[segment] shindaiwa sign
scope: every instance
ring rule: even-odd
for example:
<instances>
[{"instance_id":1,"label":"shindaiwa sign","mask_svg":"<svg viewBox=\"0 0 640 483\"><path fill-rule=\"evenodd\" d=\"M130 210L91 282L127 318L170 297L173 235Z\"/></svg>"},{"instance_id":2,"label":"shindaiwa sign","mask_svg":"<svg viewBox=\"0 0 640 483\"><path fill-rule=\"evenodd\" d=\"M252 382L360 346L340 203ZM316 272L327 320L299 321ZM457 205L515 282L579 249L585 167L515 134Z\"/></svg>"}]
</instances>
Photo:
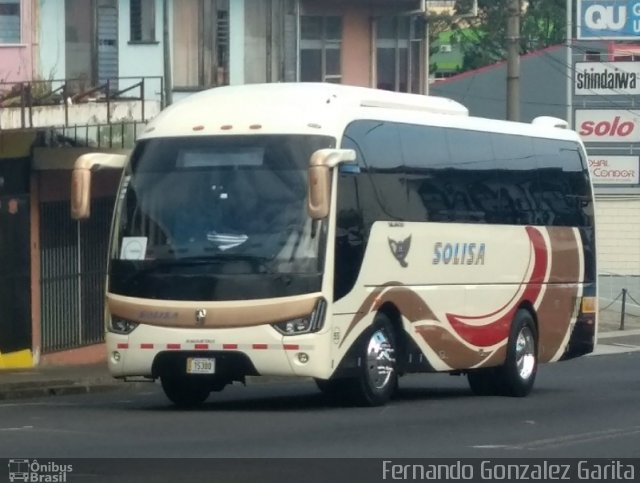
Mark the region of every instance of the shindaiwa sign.
<instances>
[{"instance_id":1,"label":"shindaiwa sign","mask_svg":"<svg viewBox=\"0 0 640 483\"><path fill-rule=\"evenodd\" d=\"M596 95L605 95L609 96L618 95L640 95L640 62L577 62L575 66L574 87L575 95L585 96Z\"/></svg>"},{"instance_id":2,"label":"shindaiwa sign","mask_svg":"<svg viewBox=\"0 0 640 483\"><path fill-rule=\"evenodd\" d=\"M637 39L640 34L640 0L578 0L577 7L577 39L594 40L624 40Z\"/></svg>"}]
</instances>

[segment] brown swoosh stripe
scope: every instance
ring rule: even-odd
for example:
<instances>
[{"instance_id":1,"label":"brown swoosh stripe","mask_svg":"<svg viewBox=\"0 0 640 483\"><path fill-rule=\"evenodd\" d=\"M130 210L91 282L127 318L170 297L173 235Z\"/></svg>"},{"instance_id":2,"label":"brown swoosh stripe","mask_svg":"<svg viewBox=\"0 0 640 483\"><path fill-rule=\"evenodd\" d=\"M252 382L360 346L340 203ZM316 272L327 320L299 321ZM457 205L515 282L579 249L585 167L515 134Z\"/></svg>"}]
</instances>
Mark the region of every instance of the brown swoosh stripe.
<instances>
[{"instance_id":1,"label":"brown swoosh stripe","mask_svg":"<svg viewBox=\"0 0 640 483\"><path fill-rule=\"evenodd\" d=\"M421 320L437 320L431 309L426 304L422 298L417 293L397 282L390 282L377 288L366 297L351 322L340 344L341 347L348 335L353 329L367 314L388 302L394 303L404 317L413 322Z\"/></svg>"},{"instance_id":2,"label":"brown swoosh stripe","mask_svg":"<svg viewBox=\"0 0 640 483\"><path fill-rule=\"evenodd\" d=\"M539 336L539 356L541 362L547 362L552 358L560 347L568 329L574 309L578 290L578 283L582 281L582 275L580 271L580 263L579 252L581 248L572 228L562 227L549 227L548 232L552 249L551 272L549 278L549 283L571 284L569 285L548 285L537 312Z\"/></svg>"},{"instance_id":3,"label":"brown swoosh stripe","mask_svg":"<svg viewBox=\"0 0 640 483\"><path fill-rule=\"evenodd\" d=\"M489 367L500 366L505 362L506 358L506 344L499 348L478 367Z\"/></svg>"},{"instance_id":4,"label":"brown swoosh stripe","mask_svg":"<svg viewBox=\"0 0 640 483\"><path fill-rule=\"evenodd\" d=\"M487 355L483 356L476 350L471 349L461 343L450 333L442 327L432 326L421 326L415 329L424 340L448 366L454 369L462 369L474 366L482 362Z\"/></svg>"}]
</instances>

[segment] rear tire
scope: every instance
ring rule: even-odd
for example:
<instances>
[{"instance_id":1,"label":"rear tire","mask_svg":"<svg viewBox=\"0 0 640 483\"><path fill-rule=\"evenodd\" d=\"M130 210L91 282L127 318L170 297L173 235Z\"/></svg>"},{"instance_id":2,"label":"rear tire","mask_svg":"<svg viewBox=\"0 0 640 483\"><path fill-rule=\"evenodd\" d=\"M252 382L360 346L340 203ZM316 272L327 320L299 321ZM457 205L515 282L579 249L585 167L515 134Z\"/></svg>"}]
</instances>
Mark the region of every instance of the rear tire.
<instances>
[{"instance_id":1,"label":"rear tire","mask_svg":"<svg viewBox=\"0 0 640 483\"><path fill-rule=\"evenodd\" d=\"M501 388L504 395L514 397L523 397L528 395L533 387L537 373L538 360L537 347L537 332L535 323L531 314L525 310L519 310L516 315L511 328L507 351L506 361L499 371Z\"/></svg>"},{"instance_id":2,"label":"rear tire","mask_svg":"<svg viewBox=\"0 0 640 483\"><path fill-rule=\"evenodd\" d=\"M161 384L164 392L168 399L176 406L182 408L192 408L201 405L208 397L210 393L210 386L206 380L200 380L194 377L172 375L161 377Z\"/></svg>"},{"instance_id":3,"label":"rear tire","mask_svg":"<svg viewBox=\"0 0 640 483\"><path fill-rule=\"evenodd\" d=\"M507 354L503 366L474 370L467 373L469 385L473 393L480 396L501 395L515 397L523 397L528 395L532 390L537 372L537 332L535 323L531 314L526 310L519 310L513 320L507 345Z\"/></svg>"}]
</instances>

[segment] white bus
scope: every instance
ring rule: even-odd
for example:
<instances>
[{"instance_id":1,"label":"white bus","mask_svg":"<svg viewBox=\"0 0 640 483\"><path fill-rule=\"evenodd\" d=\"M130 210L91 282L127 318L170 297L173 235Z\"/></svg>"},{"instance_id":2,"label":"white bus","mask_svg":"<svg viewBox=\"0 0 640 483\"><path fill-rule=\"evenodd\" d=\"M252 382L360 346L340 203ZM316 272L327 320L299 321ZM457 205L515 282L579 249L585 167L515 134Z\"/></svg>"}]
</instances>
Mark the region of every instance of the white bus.
<instances>
[{"instance_id":1,"label":"white bus","mask_svg":"<svg viewBox=\"0 0 640 483\"><path fill-rule=\"evenodd\" d=\"M210 393L249 376L294 376L315 378L321 390L363 405L384 405L396 388L399 375L418 372L444 372L467 375L473 393L526 396L532 388L539 363L576 357L593 351L597 332L594 206L584 147L576 134L555 118L539 118L529 124L470 117L466 107L447 99L328 84L273 84L223 87L196 94L169 107L150 123L128 159L96 153L78 159L73 174L72 215L79 219L89 216L91 170L101 167L125 166L114 215L108 265L106 335L109 368L115 378L159 378L167 397L178 406L202 404Z\"/></svg>"}]
</instances>

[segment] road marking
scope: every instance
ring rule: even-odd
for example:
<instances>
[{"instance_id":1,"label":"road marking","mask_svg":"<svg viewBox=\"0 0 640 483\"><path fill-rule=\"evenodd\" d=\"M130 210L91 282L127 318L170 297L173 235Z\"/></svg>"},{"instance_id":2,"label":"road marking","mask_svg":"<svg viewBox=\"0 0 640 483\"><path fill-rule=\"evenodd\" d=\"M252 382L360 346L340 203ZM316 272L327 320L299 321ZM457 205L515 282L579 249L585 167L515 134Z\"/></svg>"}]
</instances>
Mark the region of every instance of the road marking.
<instances>
[{"instance_id":1,"label":"road marking","mask_svg":"<svg viewBox=\"0 0 640 483\"><path fill-rule=\"evenodd\" d=\"M33 426L32 426L28 425L30 426L14 427L4 428L0 428L0 431L18 431L29 430L33 429Z\"/></svg>"},{"instance_id":2,"label":"road marking","mask_svg":"<svg viewBox=\"0 0 640 483\"><path fill-rule=\"evenodd\" d=\"M492 445L491 444L489 445L476 445L472 446L472 448L481 449L500 449L509 448L509 446L507 445L500 445L496 444Z\"/></svg>"},{"instance_id":3,"label":"road marking","mask_svg":"<svg viewBox=\"0 0 640 483\"><path fill-rule=\"evenodd\" d=\"M0 404L0 408L22 407L27 406L39 406L43 407L50 406L77 406L77 403L55 402L22 402L18 403L6 403Z\"/></svg>"},{"instance_id":4,"label":"road marking","mask_svg":"<svg viewBox=\"0 0 640 483\"><path fill-rule=\"evenodd\" d=\"M472 448L483 449L499 449L522 450L532 450L554 448L564 446L581 444L607 440L640 434L640 426L633 426L628 428L603 430L591 432L566 435L557 437L534 440L518 444L506 445L480 445L472 446Z\"/></svg>"}]
</instances>

